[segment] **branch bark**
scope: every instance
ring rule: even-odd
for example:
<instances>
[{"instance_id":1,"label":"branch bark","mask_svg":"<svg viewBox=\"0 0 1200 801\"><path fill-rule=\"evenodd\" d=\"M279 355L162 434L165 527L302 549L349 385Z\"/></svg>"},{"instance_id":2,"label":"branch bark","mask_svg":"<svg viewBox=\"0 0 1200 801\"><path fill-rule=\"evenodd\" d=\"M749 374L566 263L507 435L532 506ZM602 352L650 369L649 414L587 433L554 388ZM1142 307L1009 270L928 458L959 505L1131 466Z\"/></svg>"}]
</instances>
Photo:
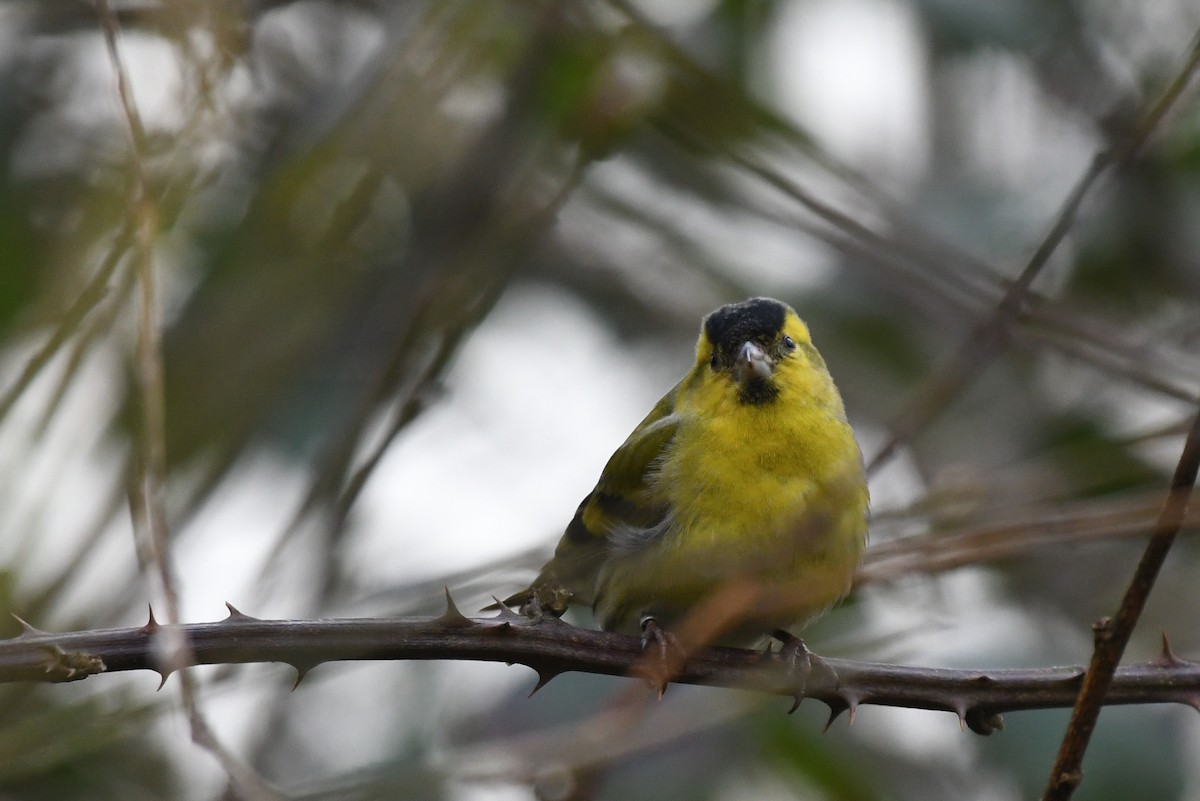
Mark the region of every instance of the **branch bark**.
<instances>
[{"instance_id":1,"label":"branch bark","mask_svg":"<svg viewBox=\"0 0 1200 801\"><path fill-rule=\"evenodd\" d=\"M298 670L297 684L315 665L340 660L464 660L521 663L537 671L539 688L562 672L575 671L617 676L643 676L652 672L639 638L579 628L553 619L535 620L506 611L494 618L466 618L449 601L446 613L436 618L304 620L259 620L232 609L229 617L218 622L160 626L153 618L143 627L52 634L25 624L21 636L0 642L0 682L34 681L57 682L78 680L107 671L154 670L165 680L177 666L156 659L156 641L164 637L185 637L193 664L284 662ZM830 707L831 719L864 703L953 712L972 731L988 735L1002 726L1000 714L1011 711L1072 707L1080 690L1084 669L1078 666L1027 669L973 670L897 666L839 659L820 659L805 680L796 674L790 661L777 654L717 647L694 649L672 680L678 683L747 689L796 698L815 698ZM1156 660L1119 669L1104 700L1106 704L1182 703L1200 710L1200 665L1174 656L1164 638L1163 654Z\"/></svg>"}]
</instances>

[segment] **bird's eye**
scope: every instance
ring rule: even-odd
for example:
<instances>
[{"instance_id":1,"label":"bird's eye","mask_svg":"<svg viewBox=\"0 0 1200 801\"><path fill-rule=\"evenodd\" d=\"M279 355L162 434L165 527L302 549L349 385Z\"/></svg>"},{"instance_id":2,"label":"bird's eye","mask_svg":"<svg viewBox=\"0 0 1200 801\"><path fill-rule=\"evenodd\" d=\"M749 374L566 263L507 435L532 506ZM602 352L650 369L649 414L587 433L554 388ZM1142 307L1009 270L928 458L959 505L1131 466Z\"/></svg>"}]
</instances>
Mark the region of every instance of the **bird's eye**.
<instances>
[{"instance_id":1,"label":"bird's eye","mask_svg":"<svg viewBox=\"0 0 1200 801\"><path fill-rule=\"evenodd\" d=\"M796 344L793 338L789 336L785 336L783 339L783 344L786 349L790 351L796 349Z\"/></svg>"}]
</instances>

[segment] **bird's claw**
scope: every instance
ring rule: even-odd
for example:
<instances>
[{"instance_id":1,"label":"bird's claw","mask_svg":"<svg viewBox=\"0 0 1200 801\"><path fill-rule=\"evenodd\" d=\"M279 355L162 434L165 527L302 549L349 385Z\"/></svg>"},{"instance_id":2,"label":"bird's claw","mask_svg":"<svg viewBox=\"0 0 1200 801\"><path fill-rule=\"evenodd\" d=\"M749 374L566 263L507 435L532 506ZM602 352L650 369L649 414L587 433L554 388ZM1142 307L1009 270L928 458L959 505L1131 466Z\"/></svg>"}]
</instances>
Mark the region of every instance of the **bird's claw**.
<instances>
[{"instance_id":1,"label":"bird's claw","mask_svg":"<svg viewBox=\"0 0 1200 801\"><path fill-rule=\"evenodd\" d=\"M779 656L787 665L790 673L797 681L798 693L802 695L812 671L813 661L815 656L801 639L782 629L772 631L772 637L780 641L781 645Z\"/></svg>"},{"instance_id":2,"label":"bird's claw","mask_svg":"<svg viewBox=\"0 0 1200 801\"><path fill-rule=\"evenodd\" d=\"M540 621L545 617L545 613L541 601L535 592L520 607L520 613L534 621Z\"/></svg>"},{"instance_id":3,"label":"bird's claw","mask_svg":"<svg viewBox=\"0 0 1200 801\"><path fill-rule=\"evenodd\" d=\"M822 659L811 651L801 639L784 630L780 629L772 632L772 637L782 643L778 656L788 667L789 673L795 681L795 702L797 707L805 694L814 672L824 675L836 684L836 672Z\"/></svg>"},{"instance_id":4,"label":"bird's claw","mask_svg":"<svg viewBox=\"0 0 1200 801\"><path fill-rule=\"evenodd\" d=\"M650 658L646 660L644 671L646 677L657 691L659 699L661 699L671 678L678 674L686 660L685 652L675 637L663 628L653 616L647 616L641 619L641 648ZM657 654L650 651L656 646Z\"/></svg>"},{"instance_id":5,"label":"bird's claw","mask_svg":"<svg viewBox=\"0 0 1200 801\"><path fill-rule=\"evenodd\" d=\"M526 617L536 622L552 619L561 619L571 601L572 593L563 588L552 585L547 585L534 588L520 606L520 613Z\"/></svg>"}]
</instances>

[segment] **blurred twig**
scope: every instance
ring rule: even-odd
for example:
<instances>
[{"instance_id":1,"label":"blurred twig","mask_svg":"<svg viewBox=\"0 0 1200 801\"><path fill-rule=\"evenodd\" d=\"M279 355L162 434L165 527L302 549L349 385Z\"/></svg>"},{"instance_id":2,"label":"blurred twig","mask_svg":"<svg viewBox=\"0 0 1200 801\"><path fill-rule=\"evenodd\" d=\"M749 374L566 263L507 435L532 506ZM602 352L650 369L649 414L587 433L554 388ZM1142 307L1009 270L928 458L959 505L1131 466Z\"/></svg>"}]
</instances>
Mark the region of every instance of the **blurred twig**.
<instances>
[{"instance_id":1,"label":"blurred twig","mask_svg":"<svg viewBox=\"0 0 1200 801\"><path fill-rule=\"evenodd\" d=\"M1021 313L1031 285L1073 225L1080 207L1094 183L1108 168L1110 160L1106 153L1096 156L1068 196L1050 229L1015 281L1011 284L991 313L974 328L971 335L944 367L926 381L913 398L905 404L888 426L893 433L867 465L868 474L873 473L889 460L898 447L906 443L938 414L958 393L1001 349L1008 335L1008 329Z\"/></svg>"},{"instance_id":2,"label":"blurred twig","mask_svg":"<svg viewBox=\"0 0 1200 801\"><path fill-rule=\"evenodd\" d=\"M59 319L58 325L50 336L26 362L19 376L0 398L0 420L5 417L13 405L34 379L70 338L87 316L107 295L109 282L129 247L134 231L131 219L126 219L114 239L106 256L92 278L82 289Z\"/></svg>"},{"instance_id":3,"label":"blurred twig","mask_svg":"<svg viewBox=\"0 0 1200 801\"><path fill-rule=\"evenodd\" d=\"M1162 376L1168 364L1175 373L1179 366L1166 356L1147 363L1146 348L1131 345L1113 333L1121 328L1105 320L1094 320L1038 295L1029 285L1069 228L1083 196L1106 165L1094 162L1020 277L1013 281L988 262L927 232L906 208L865 176L823 151L807 133L697 63L694 58L624 0L609 1L667 53L672 66L684 72L684 80L716 88L753 121L757 139L770 135L787 144L876 208L885 222L881 225L863 222L759 158L740 151L729 142L667 114L655 119L660 130L684 149L721 156L798 203L821 223L797 217L783 218L741 188L723 180L724 203L737 196L739 208L755 208L761 217L802 231L857 260L889 269L905 282L900 288L930 312L945 313L947 307L938 297L975 319L985 305L993 307L993 314L1013 303L1005 297L1020 298L1019 309L1004 312L1010 329L1019 320L1026 322L1019 332L1009 329L1004 336L1025 336L1100 369L1178 399L1191 401L1196 377ZM1139 152L1181 94L1186 81L1175 80L1120 148L1097 155L1098 162L1125 163ZM931 382L926 392L951 397L956 382L965 382L974 366L966 356L960 356L958 367L950 370L940 389ZM664 243L678 251L683 262L705 264L688 237L659 234ZM635 210L648 220L656 216L653 207ZM672 231L671 220L662 220L660 230ZM909 416L926 413L916 408ZM716 271L704 270L708 278Z\"/></svg>"},{"instance_id":4,"label":"blurred twig","mask_svg":"<svg viewBox=\"0 0 1200 801\"><path fill-rule=\"evenodd\" d=\"M938 573L969 565L983 564L1033 554L1038 548L1060 546L1068 543L1105 541L1144 536L1156 510L1162 507L1162 493L1155 493L1114 500L1086 500L1045 508L1036 508L1015 519L980 522L926 534L899 537L873 544L866 553L855 580L856 586L891 581L906 575ZM1200 528L1200 510L1191 510L1181 523L1187 530Z\"/></svg>"},{"instance_id":5,"label":"blurred twig","mask_svg":"<svg viewBox=\"0 0 1200 801\"><path fill-rule=\"evenodd\" d=\"M890 289L903 293L929 314L955 321L972 320L998 302L1013 286L1000 272L968 253L938 242L909 223L906 238L881 233L817 198L793 180L751 156L736 153L729 158L818 216L819 221L766 208L741 187L727 181L721 185L726 197L737 197L741 208L754 209L761 219L804 233L846 255L848 265L867 264L891 277ZM1036 343L1131 383L1178 400L1192 401L1200 381L1194 366L1183 363L1191 354L1165 351L1160 341L1138 344L1121 335L1124 327L1093 312L1081 313L1028 288L1019 326L1008 333L1014 339ZM723 265L711 265L711 257L681 229L677 220L651 206L639 206L602 188L588 187L598 205L629 224L642 224L686 263L733 296L754 292L722 272ZM663 130L671 138L694 148L703 146L693 135L664 126Z\"/></svg>"},{"instance_id":6,"label":"blurred twig","mask_svg":"<svg viewBox=\"0 0 1200 801\"><path fill-rule=\"evenodd\" d=\"M423 410L430 391L466 336L482 320L506 287L524 253L549 225L580 179L585 164L574 160L564 169L555 147L543 136L530 133L540 126L539 92L564 32L561 11L550 5L542 14L522 57L511 68L504 85L504 111L474 136L465 151L415 199L411 238L404 250L378 267L382 279L362 313L346 323L357 359L346 367L366 389L350 399L341 424L325 444L306 494L278 539L264 569L270 567L295 530L316 511L330 509L319 530L328 558L321 561L316 606L328 603L344 578L338 570L337 547L346 531L345 522L363 487L395 438ZM366 437L372 424L383 418L385 428L372 442ZM433 6L432 18L447 14L445 6Z\"/></svg>"},{"instance_id":7,"label":"blurred twig","mask_svg":"<svg viewBox=\"0 0 1200 801\"><path fill-rule=\"evenodd\" d=\"M107 0L97 0L96 8L108 55L115 77L120 104L129 133L134 189L130 210L134 225L134 261L139 283L138 330L135 362L140 418L135 476L131 480L130 499L134 528L156 571L170 624L180 620L179 597L171 559L164 489L166 470L166 429L158 280L155 253L159 222L157 206L143 160L147 147L146 132L131 93L128 77L118 45L119 23ZM240 796L248 801L269 801L278 797L253 771L238 762L216 738L199 707L195 684L189 671L181 670L181 694L194 741L214 755L233 782ZM168 628L159 642L165 645L164 662L183 666L193 661L185 638L170 635L175 631Z\"/></svg>"},{"instance_id":8,"label":"blurred twig","mask_svg":"<svg viewBox=\"0 0 1200 801\"><path fill-rule=\"evenodd\" d=\"M165 419L159 318L157 272L154 253L158 225L157 212L142 157L146 149L146 133L134 102L117 41L119 30L115 15L106 0L97 0L97 10L131 144L131 163L134 178L130 214L133 225L133 265L139 288L135 363L136 381L139 392L140 431L138 461L131 498L135 528L160 577L169 620L179 620L178 596L169 560L167 524L162 498L162 486L165 473Z\"/></svg>"},{"instance_id":9,"label":"blurred twig","mask_svg":"<svg viewBox=\"0 0 1200 801\"><path fill-rule=\"evenodd\" d=\"M1126 137L1096 156L1061 208L1058 216L1017 278L1011 281L991 265L925 231L906 209L866 177L823 151L808 134L711 73L624 0L609 2L662 47L688 80L720 86L755 124L756 135L773 134L804 154L810 161L868 200L887 220L886 230L860 221L760 159L669 116L658 119L659 129L688 149L718 154L794 200L827 225L816 225L797 220L783 221L861 260L891 268L917 284L909 294L937 312L943 308L926 294L931 291L952 300L961 308L969 302L974 316L980 303L993 308L939 375L930 378L905 409L894 418L892 437L871 461L872 471L937 414L1008 339L1018 334L1012 324L1026 319L1021 334L1075 358L1175 398L1190 401L1195 392L1194 379L1158 375L1137 350L1112 334L1115 326L1088 319L1039 297L1030 286L1075 222L1078 211L1094 184L1111 167L1121 167L1137 156L1159 128L1189 83L1190 66L1180 71ZM745 193L728 190L742 196L742 206L756 205ZM1158 366L1172 364L1169 359L1158 359ZM776 215L759 210L766 219Z\"/></svg>"},{"instance_id":10,"label":"blurred twig","mask_svg":"<svg viewBox=\"0 0 1200 801\"><path fill-rule=\"evenodd\" d=\"M1125 140L1096 155L1065 200L1056 218L1021 272L988 317L979 324L948 364L931 377L893 419L890 427L893 433L868 464L868 474L873 473L941 411L968 381L1002 349L1012 323L1022 314L1027 295L1034 281L1073 226L1082 204L1098 180L1111 168L1120 169L1136 158L1182 95L1200 64L1200 39L1193 44L1191 55Z\"/></svg>"},{"instance_id":11,"label":"blurred twig","mask_svg":"<svg viewBox=\"0 0 1200 801\"><path fill-rule=\"evenodd\" d=\"M1156 579L1176 536L1183 526L1192 492L1200 467L1200 412L1198 412L1187 438L1171 484L1171 489L1149 542L1114 619L1105 618L1095 624L1095 647L1082 688L1043 796L1044 801L1067 801L1082 780L1082 761L1106 695L1110 690L1119 662ZM1166 651L1163 660L1167 666L1176 659Z\"/></svg>"}]
</instances>

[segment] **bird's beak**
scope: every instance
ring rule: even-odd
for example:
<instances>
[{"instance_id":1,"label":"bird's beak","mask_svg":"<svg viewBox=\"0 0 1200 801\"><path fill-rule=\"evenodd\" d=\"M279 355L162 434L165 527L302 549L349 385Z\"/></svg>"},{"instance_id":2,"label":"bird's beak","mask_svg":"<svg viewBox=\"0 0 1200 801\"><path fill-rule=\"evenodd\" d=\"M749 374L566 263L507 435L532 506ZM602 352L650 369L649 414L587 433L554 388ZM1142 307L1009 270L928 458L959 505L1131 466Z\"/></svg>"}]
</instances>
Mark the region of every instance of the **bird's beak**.
<instances>
[{"instance_id":1,"label":"bird's beak","mask_svg":"<svg viewBox=\"0 0 1200 801\"><path fill-rule=\"evenodd\" d=\"M763 349L754 343L750 341L743 343L739 351L735 366L735 374L738 382L742 387L756 380L765 380L771 376L774 368L774 363Z\"/></svg>"}]
</instances>

